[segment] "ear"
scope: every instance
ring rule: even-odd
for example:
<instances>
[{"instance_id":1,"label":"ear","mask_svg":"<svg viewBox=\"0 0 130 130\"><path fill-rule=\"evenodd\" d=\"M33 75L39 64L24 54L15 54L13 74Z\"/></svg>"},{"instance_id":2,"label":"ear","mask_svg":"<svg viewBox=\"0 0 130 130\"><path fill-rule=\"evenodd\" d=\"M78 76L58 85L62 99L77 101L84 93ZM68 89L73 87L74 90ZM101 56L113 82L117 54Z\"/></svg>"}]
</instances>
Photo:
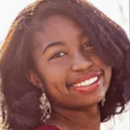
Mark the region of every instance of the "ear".
<instances>
[{"instance_id":1,"label":"ear","mask_svg":"<svg viewBox=\"0 0 130 130\"><path fill-rule=\"evenodd\" d=\"M43 84L36 73L32 71L29 71L27 75L28 80L35 86L41 88L42 89L43 88Z\"/></svg>"}]
</instances>

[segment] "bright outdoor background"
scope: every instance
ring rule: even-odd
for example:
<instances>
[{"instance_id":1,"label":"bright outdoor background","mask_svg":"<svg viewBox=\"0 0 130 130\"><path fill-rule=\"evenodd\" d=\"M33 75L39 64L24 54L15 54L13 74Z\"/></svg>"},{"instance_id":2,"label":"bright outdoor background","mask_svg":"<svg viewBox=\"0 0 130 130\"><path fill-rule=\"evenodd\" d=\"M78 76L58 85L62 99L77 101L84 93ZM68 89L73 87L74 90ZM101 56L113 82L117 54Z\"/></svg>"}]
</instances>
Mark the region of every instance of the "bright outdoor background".
<instances>
[{"instance_id":1,"label":"bright outdoor background","mask_svg":"<svg viewBox=\"0 0 130 130\"><path fill-rule=\"evenodd\" d=\"M129 0L87 0L89 1L102 11L108 16L121 26L123 27L129 37L129 30L130 32L129 23ZM28 4L36 0L0 0L0 46L1 46L7 34L8 30L11 25L11 24L20 10ZM128 111L116 117L107 123L103 124L102 126L102 130L130 130L130 112Z\"/></svg>"}]
</instances>

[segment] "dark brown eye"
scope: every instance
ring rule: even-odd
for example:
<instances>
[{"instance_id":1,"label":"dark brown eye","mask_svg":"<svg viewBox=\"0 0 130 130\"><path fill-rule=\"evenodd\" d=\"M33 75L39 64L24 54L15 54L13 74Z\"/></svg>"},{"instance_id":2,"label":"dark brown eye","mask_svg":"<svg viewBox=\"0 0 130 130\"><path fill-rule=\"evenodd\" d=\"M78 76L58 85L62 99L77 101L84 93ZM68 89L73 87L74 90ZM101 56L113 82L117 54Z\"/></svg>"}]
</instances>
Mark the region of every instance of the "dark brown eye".
<instances>
[{"instance_id":1,"label":"dark brown eye","mask_svg":"<svg viewBox=\"0 0 130 130\"><path fill-rule=\"evenodd\" d=\"M57 52L59 53L55 53L50 59L50 60L53 59L62 57L68 53L62 52Z\"/></svg>"},{"instance_id":2,"label":"dark brown eye","mask_svg":"<svg viewBox=\"0 0 130 130\"><path fill-rule=\"evenodd\" d=\"M89 48L87 47L92 47L92 45L90 41L89 41L85 42L85 44L83 46L84 49Z\"/></svg>"}]
</instances>

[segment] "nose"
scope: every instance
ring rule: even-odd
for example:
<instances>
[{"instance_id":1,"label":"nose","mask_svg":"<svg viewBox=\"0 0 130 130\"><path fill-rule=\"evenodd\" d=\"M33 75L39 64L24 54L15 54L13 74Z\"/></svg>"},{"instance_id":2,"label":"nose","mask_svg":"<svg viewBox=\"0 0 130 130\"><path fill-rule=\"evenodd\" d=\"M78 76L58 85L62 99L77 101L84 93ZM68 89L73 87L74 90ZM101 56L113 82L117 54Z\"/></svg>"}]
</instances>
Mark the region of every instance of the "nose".
<instances>
[{"instance_id":1,"label":"nose","mask_svg":"<svg viewBox=\"0 0 130 130\"><path fill-rule=\"evenodd\" d=\"M75 54L74 58L73 56L72 70L73 71L82 71L86 70L92 66L93 64L93 63L92 59L88 56L83 56L82 54L78 53L79 54Z\"/></svg>"}]
</instances>

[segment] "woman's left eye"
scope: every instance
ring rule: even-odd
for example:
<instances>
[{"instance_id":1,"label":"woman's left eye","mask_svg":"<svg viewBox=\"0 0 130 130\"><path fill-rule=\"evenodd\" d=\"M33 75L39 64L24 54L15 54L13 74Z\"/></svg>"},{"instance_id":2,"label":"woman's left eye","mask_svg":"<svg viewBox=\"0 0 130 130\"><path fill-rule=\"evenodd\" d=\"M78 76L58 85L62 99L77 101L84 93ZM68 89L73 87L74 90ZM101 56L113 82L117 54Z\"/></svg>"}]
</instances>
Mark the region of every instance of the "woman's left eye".
<instances>
[{"instance_id":1,"label":"woman's left eye","mask_svg":"<svg viewBox=\"0 0 130 130\"><path fill-rule=\"evenodd\" d=\"M91 47L92 47L92 45L90 41L89 41L85 42L85 44L83 46L84 49Z\"/></svg>"}]
</instances>

